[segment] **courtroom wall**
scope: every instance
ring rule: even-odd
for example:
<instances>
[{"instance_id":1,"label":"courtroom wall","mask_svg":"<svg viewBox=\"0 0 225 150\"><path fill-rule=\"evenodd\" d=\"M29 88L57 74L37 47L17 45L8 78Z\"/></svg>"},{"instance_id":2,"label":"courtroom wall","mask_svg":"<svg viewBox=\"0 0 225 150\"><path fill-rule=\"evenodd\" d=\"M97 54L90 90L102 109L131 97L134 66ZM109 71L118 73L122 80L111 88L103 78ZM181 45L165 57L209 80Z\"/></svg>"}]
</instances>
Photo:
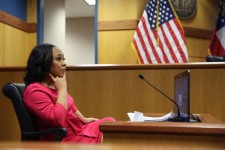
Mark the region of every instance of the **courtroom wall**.
<instances>
[{"instance_id":1,"label":"courtroom wall","mask_svg":"<svg viewBox=\"0 0 225 150\"><path fill-rule=\"evenodd\" d=\"M72 96L77 107L86 117L92 117L101 118L109 116L113 117L117 120L128 120L127 112L140 111L146 113L168 113L173 110L174 106L173 103L157 91L138 78L138 74L143 74L147 80L167 95L172 98L174 97L174 89L173 78L175 74L184 71L184 69L170 69L165 67L164 69L143 69L138 67L131 69L127 69L123 66L117 69L110 69L110 66L106 69L98 69L98 66L94 66L84 69L80 69L80 67L67 68L67 77L68 91ZM225 95L225 81L223 77L225 76L225 69L200 69L191 69L190 96L191 114L210 114L222 121L225 122L225 108L224 110L225 103L224 99ZM1 105L0 114L0 140L20 140L20 132L18 122L10 100L8 99L0 92L0 107ZM18 70L10 71L6 68L0 68L0 87L2 88L7 82L23 82L24 72L24 68Z\"/></svg>"},{"instance_id":2,"label":"courtroom wall","mask_svg":"<svg viewBox=\"0 0 225 150\"><path fill-rule=\"evenodd\" d=\"M181 20L183 27L190 28L192 29L190 35L186 36L187 47L189 55L189 62L205 62L205 57L208 53L208 48L211 40L211 36L200 36L212 32L215 26L218 9L218 0L197 0L197 11L195 15L191 19L185 20ZM125 29L105 30L99 28L98 35L98 63L103 64L137 64L138 62L134 53L131 47L131 43L134 35L135 29ZM146 5L149 0L113 0L115 1L107 0L98 0L98 19L99 25L101 25L108 21L111 21L111 25L106 23L105 27L106 26L112 27L112 23L113 24L119 23L119 21L123 21L129 25L129 20L137 20L141 17ZM198 37L195 36L196 31L199 32Z\"/></svg>"},{"instance_id":3,"label":"courtroom wall","mask_svg":"<svg viewBox=\"0 0 225 150\"><path fill-rule=\"evenodd\" d=\"M5 15L6 12L0 12L4 17L1 18L1 21L5 21L11 23L11 24L6 23L4 22L0 22L0 66L24 66L26 65L26 61L32 47L33 48L36 44L36 32L28 33L30 32L25 31L14 26L15 22L20 25L21 24L25 25L21 27L25 27L23 28L29 27L29 23L37 23L37 1L35 0L27 0L27 21L25 21L21 20L10 14ZM8 19L7 16L11 16Z\"/></svg>"},{"instance_id":4,"label":"courtroom wall","mask_svg":"<svg viewBox=\"0 0 225 150\"><path fill-rule=\"evenodd\" d=\"M94 31L94 17L80 17L78 18L67 18L66 21L66 49L62 51L64 51L64 53L66 60L67 65L87 64L95 64L95 45L94 40L95 42Z\"/></svg>"}]
</instances>

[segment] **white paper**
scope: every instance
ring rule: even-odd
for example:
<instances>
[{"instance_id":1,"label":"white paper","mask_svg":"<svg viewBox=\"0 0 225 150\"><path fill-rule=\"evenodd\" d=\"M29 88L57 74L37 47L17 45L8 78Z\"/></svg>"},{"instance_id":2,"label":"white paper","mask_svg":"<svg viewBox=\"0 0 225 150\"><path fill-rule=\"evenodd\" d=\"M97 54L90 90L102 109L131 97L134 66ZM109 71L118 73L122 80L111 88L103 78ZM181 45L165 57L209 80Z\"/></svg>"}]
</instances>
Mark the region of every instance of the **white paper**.
<instances>
[{"instance_id":1,"label":"white paper","mask_svg":"<svg viewBox=\"0 0 225 150\"><path fill-rule=\"evenodd\" d=\"M127 113L130 120L131 121L136 122L151 121L165 121L172 117L173 117L172 112L169 113L163 116L159 117L148 117L143 115L143 113L136 111L133 112L135 113Z\"/></svg>"}]
</instances>

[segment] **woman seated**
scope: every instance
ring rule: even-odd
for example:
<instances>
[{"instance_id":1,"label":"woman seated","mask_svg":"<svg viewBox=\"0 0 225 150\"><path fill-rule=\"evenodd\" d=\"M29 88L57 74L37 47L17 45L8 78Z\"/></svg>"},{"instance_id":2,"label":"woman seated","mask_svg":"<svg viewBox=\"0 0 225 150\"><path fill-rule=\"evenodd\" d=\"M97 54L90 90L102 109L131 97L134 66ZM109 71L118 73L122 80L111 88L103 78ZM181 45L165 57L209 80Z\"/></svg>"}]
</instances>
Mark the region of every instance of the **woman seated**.
<instances>
[{"instance_id":1,"label":"woman seated","mask_svg":"<svg viewBox=\"0 0 225 150\"><path fill-rule=\"evenodd\" d=\"M37 126L38 130L44 130L58 127L62 127L67 129L68 133L62 140L62 142L87 143L101 143L103 136L99 129L99 124L104 121L114 121L116 120L110 117L101 119L91 118L85 118L82 114L77 108L74 103L74 99L69 95L67 91L66 70L66 65L64 55L62 51L54 45L50 44L44 44L34 47L29 57L27 64L27 70L24 79L26 86L24 93L24 101L26 106L33 116ZM53 140L54 136L51 136L43 137L39 140Z\"/></svg>"}]
</instances>

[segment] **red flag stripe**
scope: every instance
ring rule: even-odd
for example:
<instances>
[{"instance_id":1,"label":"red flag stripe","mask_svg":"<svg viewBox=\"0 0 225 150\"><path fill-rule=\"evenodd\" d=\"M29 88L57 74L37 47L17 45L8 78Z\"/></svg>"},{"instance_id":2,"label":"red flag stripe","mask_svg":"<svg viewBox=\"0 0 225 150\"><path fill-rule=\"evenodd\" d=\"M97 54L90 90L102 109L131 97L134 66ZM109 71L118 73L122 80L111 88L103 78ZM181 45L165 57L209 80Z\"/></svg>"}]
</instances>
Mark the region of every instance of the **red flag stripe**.
<instances>
[{"instance_id":1,"label":"red flag stripe","mask_svg":"<svg viewBox=\"0 0 225 150\"><path fill-rule=\"evenodd\" d=\"M173 22L174 23L171 19L167 25L167 26L171 33L172 38L174 42L174 46L176 46L177 53L176 51L177 56L176 54L178 60L180 61L178 62L186 62L186 59L183 58L181 54L183 53L182 47L180 46L180 42L179 42L177 37L180 35L177 33L178 34L174 33L179 31L178 30L175 25L174 27L173 24L174 26ZM175 27L176 29L174 29ZM179 38L180 40L180 37Z\"/></svg>"},{"instance_id":2,"label":"red flag stripe","mask_svg":"<svg viewBox=\"0 0 225 150\"><path fill-rule=\"evenodd\" d=\"M135 37L137 38L134 39L136 43L135 42L136 48L137 52L138 51L140 58L143 62L144 64L148 63L150 62L148 62L143 49L140 41L138 35L137 37L137 33L135 33Z\"/></svg>"},{"instance_id":3,"label":"red flag stripe","mask_svg":"<svg viewBox=\"0 0 225 150\"><path fill-rule=\"evenodd\" d=\"M176 52L175 53L171 44L172 42L171 41L172 39L166 35L166 32L169 32L166 30L165 32L165 27L162 27L161 30L163 33L165 41L165 45L164 46L168 48L169 53L167 54L170 54L172 58L170 58L174 61L172 62L178 63L178 60L175 54ZM170 42L169 40L170 38Z\"/></svg>"},{"instance_id":4,"label":"red flag stripe","mask_svg":"<svg viewBox=\"0 0 225 150\"><path fill-rule=\"evenodd\" d=\"M137 34L139 38L140 42L145 54L146 58L148 62L151 62L150 55L147 50L147 48L143 38L141 34L141 32L139 28L137 30Z\"/></svg>"},{"instance_id":5,"label":"red flag stripe","mask_svg":"<svg viewBox=\"0 0 225 150\"><path fill-rule=\"evenodd\" d=\"M147 19L147 15L144 11L143 17L144 15L145 17L146 26L149 27L148 29L147 27L149 38L150 36L150 41L152 41L150 45L152 47L149 47L149 50L153 50L151 49L155 50L155 52L159 58L161 63L165 63L164 59L163 58L163 54L160 48L157 44L157 40L158 34L156 31L157 30L150 30L150 24L149 23ZM153 63L159 63L157 62L156 61L155 57L151 59L155 62Z\"/></svg>"},{"instance_id":6,"label":"red flag stripe","mask_svg":"<svg viewBox=\"0 0 225 150\"><path fill-rule=\"evenodd\" d=\"M161 46L162 48L160 49L163 49L165 54L165 56L167 60L166 62L168 63L170 62L174 63L175 62L177 63L178 62L176 58L175 60L173 59L175 55L171 48L170 44L166 44L169 43L168 39L166 38L165 33L163 29L164 28L160 28L159 32L160 34L160 38L163 40L160 40L160 44L163 46Z\"/></svg>"},{"instance_id":7,"label":"red flag stripe","mask_svg":"<svg viewBox=\"0 0 225 150\"><path fill-rule=\"evenodd\" d=\"M185 52L187 52L185 40L184 37L183 31L181 27L180 28L179 23L176 19L172 19L174 20L169 22L171 26L172 23L172 27L171 27L173 30L173 32L177 32L179 33L175 33L173 34L175 40L175 42L178 48L179 53L183 61L181 62L187 62L187 53L185 55ZM174 35L176 34L176 36L174 36ZM181 39L183 40L178 40Z\"/></svg>"},{"instance_id":8,"label":"red flag stripe","mask_svg":"<svg viewBox=\"0 0 225 150\"><path fill-rule=\"evenodd\" d=\"M177 28L173 26L173 27L170 26L173 21L169 21L169 23L165 23L163 26L164 29L167 37L168 37L169 41L170 46L171 44L172 49L174 52L176 59L177 57L178 62L183 62L181 57L179 49L180 49L180 46L179 41L178 41L176 36L180 36L178 34L174 34L176 32ZM175 29L175 32L174 31Z\"/></svg>"}]
</instances>

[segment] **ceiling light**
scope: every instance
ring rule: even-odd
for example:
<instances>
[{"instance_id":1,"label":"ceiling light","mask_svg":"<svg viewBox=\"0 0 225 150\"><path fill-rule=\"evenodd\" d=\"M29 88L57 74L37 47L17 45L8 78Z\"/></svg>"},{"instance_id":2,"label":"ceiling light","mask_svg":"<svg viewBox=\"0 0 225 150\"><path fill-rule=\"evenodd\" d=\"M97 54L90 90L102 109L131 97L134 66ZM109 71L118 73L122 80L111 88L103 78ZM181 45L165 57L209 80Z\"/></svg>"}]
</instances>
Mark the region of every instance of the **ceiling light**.
<instances>
[{"instance_id":1,"label":"ceiling light","mask_svg":"<svg viewBox=\"0 0 225 150\"><path fill-rule=\"evenodd\" d=\"M95 0L84 0L90 5L95 5Z\"/></svg>"}]
</instances>

